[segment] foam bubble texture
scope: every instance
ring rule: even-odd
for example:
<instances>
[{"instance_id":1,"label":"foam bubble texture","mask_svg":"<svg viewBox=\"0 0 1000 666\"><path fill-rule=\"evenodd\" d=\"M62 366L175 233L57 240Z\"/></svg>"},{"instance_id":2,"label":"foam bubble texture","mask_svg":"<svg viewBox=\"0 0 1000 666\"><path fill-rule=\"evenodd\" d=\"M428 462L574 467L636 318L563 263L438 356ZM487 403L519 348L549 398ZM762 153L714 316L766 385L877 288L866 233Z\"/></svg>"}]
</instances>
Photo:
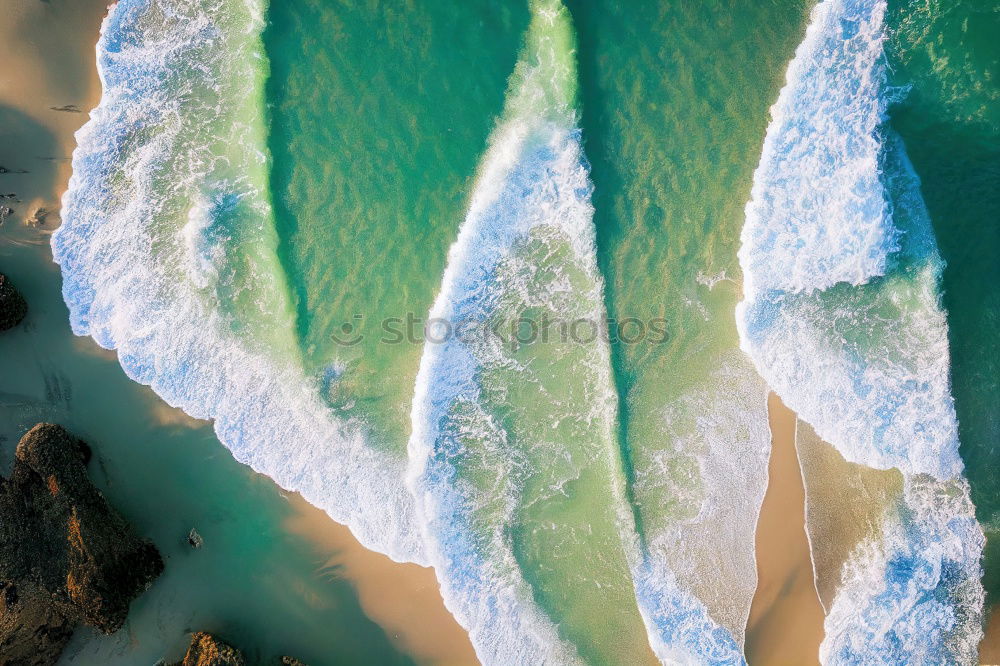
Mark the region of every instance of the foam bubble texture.
<instances>
[{"instance_id":1,"label":"foam bubble texture","mask_svg":"<svg viewBox=\"0 0 1000 666\"><path fill-rule=\"evenodd\" d=\"M984 598L979 561L984 544L984 535L976 519L965 480L937 481L925 476L907 478L902 504L889 509L881 524L881 534L860 544L843 568L843 582L825 622L825 636L820 653L823 664L978 664L977 653L982 636L982 611Z\"/></svg>"},{"instance_id":2,"label":"foam bubble texture","mask_svg":"<svg viewBox=\"0 0 1000 666\"><path fill-rule=\"evenodd\" d=\"M876 177L861 189L853 180L836 183L799 179L795 174L809 170L809 155L804 166L766 149L755 177L754 200L748 207L740 258L749 285L736 312L742 347L783 400L850 461L882 469L897 467L905 473L925 473L949 479L963 470L957 447L957 423L950 391L946 319L939 302L938 285L942 267L915 174L896 135L887 126L863 124L842 127L843 131L863 134L856 140L871 148ZM779 107L800 109L809 117L815 88L835 88L829 98L845 100L839 116L856 116L857 108L874 109L854 98L882 98L883 90L866 82L880 80L883 3L828 0L817 7L806 41L793 61ZM770 275L786 271L786 248L760 243L758 239L781 237L789 228L780 221L787 215L801 220L814 230L857 229L855 237L892 238L892 244L877 243L879 262L866 264L862 280L849 278L835 264L811 266L808 290L804 282L784 283ZM829 187L822 196L850 198L863 191L884 202L878 216L858 216L849 211L797 205ZM842 166L853 172L853 137L846 136L824 149L836 171ZM795 64L803 57L808 63L823 54L825 76ZM768 135L783 134L791 119L778 115ZM804 238L798 255L809 255L810 240ZM769 214L763 216L758 201L771 201ZM831 258L841 256L841 250L825 248ZM854 45L862 36L873 48ZM874 123L882 119L872 109L870 116ZM817 78L807 81L796 78L806 74Z\"/></svg>"},{"instance_id":3,"label":"foam bubble texture","mask_svg":"<svg viewBox=\"0 0 1000 666\"><path fill-rule=\"evenodd\" d=\"M637 594L647 599L641 603L659 641L656 651L666 663L742 663L744 633L757 582L754 532L767 484L770 435L766 402L768 390L744 355L734 350L722 355L719 367L709 374L705 384L691 388L664 408L658 446L653 443L633 453L635 495L643 528L643 563L637 576Z\"/></svg>"},{"instance_id":4,"label":"foam bubble texture","mask_svg":"<svg viewBox=\"0 0 1000 666\"><path fill-rule=\"evenodd\" d=\"M98 65L103 87L102 100L78 134L71 180L63 201L63 224L52 238L53 256L62 269L64 294L75 334L92 336L102 347L116 350L128 376L153 388L165 401L198 418L214 419L218 437L234 456L348 525L363 544L399 560L424 561L411 498L403 482L405 460L380 452L367 441L363 424L340 421L331 414L299 364L292 311L278 260L268 192L262 94L268 66L259 39L265 7L257 2L184 0L171 3L123 0L109 10L98 45Z\"/></svg>"},{"instance_id":5,"label":"foam bubble texture","mask_svg":"<svg viewBox=\"0 0 1000 666\"><path fill-rule=\"evenodd\" d=\"M766 291L809 292L843 282L862 284L886 271L889 256L897 247L897 235L880 181L878 130L886 108L881 94L886 74L882 55L884 3L867 0L827 0L815 6L807 33L788 68L787 82L771 112L772 116L746 212L747 224L743 227L740 258L744 271L744 289L749 298Z\"/></svg>"},{"instance_id":6,"label":"foam bubble texture","mask_svg":"<svg viewBox=\"0 0 1000 666\"><path fill-rule=\"evenodd\" d=\"M905 477L905 492L897 505L889 506L878 532L864 542L848 560L828 615L821 656L825 664L974 663L983 599L979 563L984 541L963 479L956 418L950 390L947 321L940 303L941 262L919 185L900 138L886 125L885 106L899 91L886 89L882 47L885 4L882 0L824 0L814 11L812 24L789 69L788 82L778 98L747 212L740 258L746 281L744 299L736 309L741 346L783 401L849 461L880 469L898 468Z\"/></svg>"},{"instance_id":7,"label":"foam bubble texture","mask_svg":"<svg viewBox=\"0 0 1000 666\"><path fill-rule=\"evenodd\" d=\"M557 625L536 606L506 532L516 520L520 494L524 492L524 462L483 395L482 373L511 361L497 340L453 341L425 346L413 402L413 435L410 441L412 484L427 531L429 548L449 608L469 631L479 658L486 663L575 663L580 660L573 645L559 636ZM504 288L499 275L501 262L515 253L514 243L526 241L532 229L542 226L556 228L567 238L577 237L590 217L589 188L579 143L579 133L543 123L540 128L511 123L495 143L480 178L490 178L488 188L478 188L468 216L451 251L441 292L430 315L453 321L487 323L500 306ZM463 459L477 457L475 470Z\"/></svg>"}]
</instances>

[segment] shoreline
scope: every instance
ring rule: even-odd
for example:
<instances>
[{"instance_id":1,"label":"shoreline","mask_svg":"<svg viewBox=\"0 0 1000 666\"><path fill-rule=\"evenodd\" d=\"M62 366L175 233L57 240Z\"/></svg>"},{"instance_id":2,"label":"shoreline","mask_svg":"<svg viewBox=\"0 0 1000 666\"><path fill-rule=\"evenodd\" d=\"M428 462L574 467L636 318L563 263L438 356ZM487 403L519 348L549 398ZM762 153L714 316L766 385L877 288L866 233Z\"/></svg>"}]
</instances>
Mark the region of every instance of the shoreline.
<instances>
[{"instance_id":1,"label":"shoreline","mask_svg":"<svg viewBox=\"0 0 1000 666\"><path fill-rule=\"evenodd\" d=\"M76 144L74 135L100 100L101 89L96 67L96 40L110 0L77 0L73 2L31 3L11 8L10 19L0 30L0 55L8 64L0 74L0 135L11 138L0 152L0 165L8 169L3 186L18 197L6 204L15 210L3 223L0 239L0 258L17 251L45 254L45 273L33 275L33 281L60 281L59 268L52 262L46 238L60 223L61 200L71 175L71 156ZM347 529L294 494L283 493L288 515L280 524L287 536L302 543L304 550L318 554L315 576L345 581L352 587L363 612L385 631L387 637L402 653L422 664L457 666L478 663L467 634L445 608L433 570L410 564L400 564L361 546ZM135 385L138 393L149 393L149 417L156 427L196 433L208 425L170 407L144 387ZM72 338L77 352L111 363L121 372L116 353L99 349L89 339ZM25 222L40 208L49 214L42 224L32 225ZM227 451L216 441L217 454L229 456ZM75 643L68 655L73 662ZM122 637L109 637L109 644Z\"/></svg>"},{"instance_id":2,"label":"shoreline","mask_svg":"<svg viewBox=\"0 0 1000 666\"><path fill-rule=\"evenodd\" d=\"M825 614L821 582L831 588L824 592L828 598L835 592L831 585L839 567L860 536L852 526L867 524L860 500L894 493L895 474L846 463L835 449L821 440L772 392L768 398L768 411L772 437L772 448L767 489L755 532L758 584L747 624L746 656L749 666L770 666L819 664L818 651L823 638ZM824 479L830 475L851 480L845 487L823 485L811 492L829 492L831 502L852 498L839 510L852 518L817 526L841 547L838 552L826 553L829 561L817 563L824 571L816 571L806 526L806 468L818 465ZM979 650L979 665L984 666L1000 665L1000 608L999 604L984 609L985 631ZM807 444L812 452L807 460L799 446ZM814 460L817 453L826 457Z\"/></svg>"},{"instance_id":3,"label":"shoreline","mask_svg":"<svg viewBox=\"0 0 1000 666\"><path fill-rule=\"evenodd\" d=\"M88 120L89 112L100 101L101 87L96 68L96 44L101 23L111 3L107 0L78 0L57 7L41 3L22 3L9 9L8 20L0 30L0 56L6 65L0 75L0 133L9 141L2 166L11 169L4 184L19 196L11 205L15 213L4 222L5 235L13 235L11 227L24 227L27 219L41 206L49 215L38 227L49 231L58 226L58 212L71 172L71 157L75 144L75 132Z\"/></svg>"},{"instance_id":4,"label":"shoreline","mask_svg":"<svg viewBox=\"0 0 1000 666\"><path fill-rule=\"evenodd\" d=\"M992 609L986 609L985 615L986 623L984 637L980 645L980 649L979 660L980 664L987 666L994 666L1000 663L1000 604L996 604Z\"/></svg>"},{"instance_id":5,"label":"shoreline","mask_svg":"<svg viewBox=\"0 0 1000 666\"><path fill-rule=\"evenodd\" d=\"M297 494L286 495L294 512L282 524L289 533L298 535L313 544L322 562L317 568L326 575L343 577L349 580L355 589L362 608L369 617L384 628L390 638L401 650L417 659L419 663L452 666L478 663L469 636L445 607L434 570L416 564L395 562L385 555L369 550L360 544L347 527L333 521L321 510L309 504Z\"/></svg>"}]
</instances>

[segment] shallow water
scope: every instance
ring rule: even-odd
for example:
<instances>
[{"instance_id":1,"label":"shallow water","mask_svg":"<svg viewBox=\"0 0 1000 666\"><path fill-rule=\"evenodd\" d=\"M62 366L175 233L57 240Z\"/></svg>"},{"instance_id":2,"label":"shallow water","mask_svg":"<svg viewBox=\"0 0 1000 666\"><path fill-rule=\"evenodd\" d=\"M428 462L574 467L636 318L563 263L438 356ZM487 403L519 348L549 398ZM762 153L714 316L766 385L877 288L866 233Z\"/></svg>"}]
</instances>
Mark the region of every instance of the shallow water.
<instances>
[{"instance_id":1,"label":"shallow water","mask_svg":"<svg viewBox=\"0 0 1000 666\"><path fill-rule=\"evenodd\" d=\"M152 539L166 559L165 574L134 604L126 627L112 637L98 636L86 629L78 631L64 657L65 664L132 664L179 658L186 647L188 631L212 630L246 650L251 659L265 660L288 653L314 664L347 662L412 663L363 612L351 582L323 564L336 553L315 547L308 539L289 533L283 523L296 513L284 493L271 482L236 462L219 444L210 426L167 407L149 390L126 378L113 355L71 332L44 234L5 228L0 249L3 266L30 303L31 313L23 326L0 337L0 357L5 358L0 383L4 469L9 465L16 440L37 421L59 422L91 444L95 454L89 476L142 535ZM206 543L200 550L192 550L185 541L190 528L196 528ZM15 243L42 242L26 247Z\"/></svg>"}]
</instances>

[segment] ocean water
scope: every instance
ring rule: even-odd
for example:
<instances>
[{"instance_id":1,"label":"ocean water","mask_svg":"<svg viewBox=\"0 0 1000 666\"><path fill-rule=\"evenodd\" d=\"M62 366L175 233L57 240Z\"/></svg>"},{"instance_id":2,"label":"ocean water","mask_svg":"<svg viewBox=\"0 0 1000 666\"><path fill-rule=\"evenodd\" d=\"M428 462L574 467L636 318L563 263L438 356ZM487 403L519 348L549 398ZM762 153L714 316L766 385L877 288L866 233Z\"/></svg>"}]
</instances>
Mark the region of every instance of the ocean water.
<instances>
[{"instance_id":1,"label":"ocean water","mask_svg":"<svg viewBox=\"0 0 1000 666\"><path fill-rule=\"evenodd\" d=\"M137 2L118 3L103 25L97 62L104 90L102 101L77 136L73 176L64 199L65 223L52 237L53 255L64 271L63 289L75 333L91 335L101 346L117 349L125 372L192 416L214 419L216 432L237 459L301 494L355 532L361 542L397 559L424 562L421 543L413 529L413 499L401 484L403 460L368 439L365 424L330 407L318 390L320 379L309 372L299 346L292 293L279 255L279 238L271 200L264 92L268 66L261 39L266 9L263 3Z\"/></svg>"},{"instance_id":2,"label":"ocean water","mask_svg":"<svg viewBox=\"0 0 1000 666\"><path fill-rule=\"evenodd\" d=\"M984 581L991 607L1000 591L1000 542L997 538L1000 482L996 470L1000 425L996 407L1000 402L996 325L1000 314L1000 267L996 259L1000 246L1000 231L995 223L1000 209L1000 200L992 184L1000 173L1000 113L997 87L991 84L1000 66L1000 46L995 39L1000 21L994 6L987 2L959 3L953 6L935 2L889 2L887 20L893 28L886 46L893 81L909 88L904 100L890 109L893 127L902 136L919 179L942 259L947 263L942 274L943 306L947 310L952 389L959 426L960 448L978 517L988 538L983 560Z\"/></svg>"},{"instance_id":3,"label":"ocean water","mask_svg":"<svg viewBox=\"0 0 1000 666\"><path fill-rule=\"evenodd\" d=\"M503 105L507 79L514 66L528 18L527 4L471 2L447 7L414 3L366 3L319 0L271 3L263 36L271 74L265 87L271 126L266 144L272 160L271 185L280 244L278 249L295 304L295 331L306 372L319 381L322 397L337 414L366 423L369 439L377 448L405 457L413 386L422 350L420 325L407 319L425 320L440 282L448 249L459 227L480 153ZM383 329L383 322L395 318L385 326L403 333L403 340Z\"/></svg>"},{"instance_id":4,"label":"ocean water","mask_svg":"<svg viewBox=\"0 0 1000 666\"><path fill-rule=\"evenodd\" d=\"M886 501L879 528L862 540L842 565L840 585L826 609L825 636L819 655L825 663L975 662L982 629L983 592L980 563L984 543L959 454L958 425L950 389L947 320L941 304L940 280L943 267L917 176L887 114L889 106L908 92L889 83L884 49L886 2L867 0L827 0L813 10L807 34L787 71L787 82L775 104L746 215L739 258L744 269L744 299L736 310L742 346L769 384L817 435L834 446L846 461L877 469L898 469L903 475L902 493ZM806 522L814 553L827 547Z\"/></svg>"},{"instance_id":5,"label":"ocean water","mask_svg":"<svg viewBox=\"0 0 1000 666\"><path fill-rule=\"evenodd\" d=\"M602 282L597 270L588 171L576 118L575 40L569 13L558 1L532 2L532 16L523 48L509 86L504 109L477 174L466 217L453 244L430 318L466 329L467 334L425 344L413 399L409 478L444 595L485 663L641 663L647 660L648 648L628 569L633 536L621 494L621 475L614 435L614 392L607 344L592 332L604 326Z\"/></svg>"},{"instance_id":6,"label":"ocean water","mask_svg":"<svg viewBox=\"0 0 1000 666\"><path fill-rule=\"evenodd\" d=\"M51 240L73 331L116 351L127 375L192 416L213 420L215 436L234 458L323 509L370 547L395 559L434 565L447 606L469 633L483 663L742 663L745 625L756 585L754 529L767 482L769 386L850 463L903 471L903 486L874 503L880 529L862 535L827 600L826 664L892 660L973 661L981 616L980 551L993 526L996 373L982 370L996 290L972 284L994 269L995 228L974 201L995 202L987 176L942 167L935 157L956 144L922 139L944 125L962 135L986 170L995 169L994 66L976 2L957 10L919 1L624 3L607 0L429 3L332 0L119 0L105 22L97 49L104 96L78 137L61 226ZM962 236L974 228L987 237L967 263ZM255 635L261 654L278 649L272 636ZM813 512L824 501L806 479ZM319 645L309 663L325 663Z\"/></svg>"},{"instance_id":7,"label":"ocean water","mask_svg":"<svg viewBox=\"0 0 1000 666\"><path fill-rule=\"evenodd\" d=\"M88 666L129 666L181 660L192 630L209 630L240 646L254 663L267 663L289 653L311 664L342 663L414 664L413 656L405 653L387 630L368 616L349 577L341 569L341 553L310 541L287 527L300 513L278 486L239 463L221 446L211 425L167 408L151 390L128 379L114 356L69 331L67 309L60 294L58 269L52 264L47 231L11 222L0 229L0 263L31 305L25 324L0 336L0 432L1 474L8 475L17 440L38 421L62 423L94 448L89 477L142 536L152 539L164 557L167 569L154 586L132 604L127 625L110 637L84 627L75 634L60 663ZM186 540L192 527L204 537L204 547L192 551ZM15 155L0 147L0 156L7 164Z\"/></svg>"},{"instance_id":8,"label":"ocean water","mask_svg":"<svg viewBox=\"0 0 1000 666\"><path fill-rule=\"evenodd\" d=\"M776 96L785 66L804 30L807 3L658 3L570 2L578 26L585 147L592 163L599 266L605 278L607 310L614 320L666 321L667 339L612 343L613 367L618 394L619 434L630 502L644 556L636 584L647 601L652 640L659 656L682 662L740 662L746 622L756 582L753 533L766 484L769 441L765 387L739 349L733 313L740 291L737 252L742 213L766 127L767 109Z\"/></svg>"}]
</instances>

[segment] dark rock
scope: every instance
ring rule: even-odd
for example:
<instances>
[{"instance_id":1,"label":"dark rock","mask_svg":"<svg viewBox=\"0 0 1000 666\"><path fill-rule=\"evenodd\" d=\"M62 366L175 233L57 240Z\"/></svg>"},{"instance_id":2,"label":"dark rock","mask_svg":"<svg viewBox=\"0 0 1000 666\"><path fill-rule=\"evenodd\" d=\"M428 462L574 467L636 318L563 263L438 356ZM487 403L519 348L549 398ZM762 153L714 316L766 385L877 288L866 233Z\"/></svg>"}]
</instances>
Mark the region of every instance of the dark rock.
<instances>
[{"instance_id":1,"label":"dark rock","mask_svg":"<svg viewBox=\"0 0 1000 666\"><path fill-rule=\"evenodd\" d=\"M21 322L27 314L27 303L21 295L6 276L0 273L0 331L8 330Z\"/></svg>"},{"instance_id":2,"label":"dark rock","mask_svg":"<svg viewBox=\"0 0 1000 666\"><path fill-rule=\"evenodd\" d=\"M0 206L0 225L2 225L6 220L9 217L14 214L14 209L10 207L6 206Z\"/></svg>"},{"instance_id":3,"label":"dark rock","mask_svg":"<svg viewBox=\"0 0 1000 666\"><path fill-rule=\"evenodd\" d=\"M38 424L18 443L11 479L0 479L0 584L4 585L0 601L0 664L53 664L76 624L85 623L107 634L116 631L126 620L129 603L152 583L163 570L162 559L152 543L137 538L126 521L89 481L85 467L92 453L87 445L58 425ZM13 657L28 647L37 659Z\"/></svg>"},{"instance_id":4,"label":"dark rock","mask_svg":"<svg viewBox=\"0 0 1000 666\"><path fill-rule=\"evenodd\" d=\"M183 660L179 666L246 666L247 662L242 652L234 648L223 641L205 632L198 632L193 635L191 643Z\"/></svg>"},{"instance_id":5,"label":"dark rock","mask_svg":"<svg viewBox=\"0 0 1000 666\"><path fill-rule=\"evenodd\" d=\"M33 211L33 213L25 220L25 224L33 227L44 226L45 223L50 213L45 207L39 207Z\"/></svg>"},{"instance_id":6,"label":"dark rock","mask_svg":"<svg viewBox=\"0 0 1000 666\"><path fill-rule=\"evenodd\" d=\"M50 107L51 110L56 111L64 112L81 113L81 111L77 105L71 104L55 107Z\"/></svg>"},{"instance_id":7,"label":"dark rock","mask_svg":"<svg viewBox=\"0 0 1000 666\"><path fill-rule=\"evenodd\" d=\"M247 662L242 652L216 637L206 632L198 632L192 635L191 642L183 660L172 666L246 666ZM281 656L278 662L281 666L307 666L303 662L293 657L287 656Z\"/></svg>"},{"instance_id":8,"label":"dark rock","mask_svg":"<svg viewBox=\"0 0 1000 666\"><path fill-rule=\"evenodd\" d=\"M49 594L39 586L30 583L19 585L12 583L1 583L4 592L0 598L0 663L5 665L46 666L54 664L72 635L74 624L51 603Z\"/></svg>"},{"instance_id":9,"label":"dark rock","mask_svg":"<svg viewBox=\"0 0 1000 666\"><path fill-rule=\"evenodd\" d=\"M200 534L192 527L187 537L187 541L190 546L195 549L202 548L204 541Z\"/></svg>"}]
</instances>

